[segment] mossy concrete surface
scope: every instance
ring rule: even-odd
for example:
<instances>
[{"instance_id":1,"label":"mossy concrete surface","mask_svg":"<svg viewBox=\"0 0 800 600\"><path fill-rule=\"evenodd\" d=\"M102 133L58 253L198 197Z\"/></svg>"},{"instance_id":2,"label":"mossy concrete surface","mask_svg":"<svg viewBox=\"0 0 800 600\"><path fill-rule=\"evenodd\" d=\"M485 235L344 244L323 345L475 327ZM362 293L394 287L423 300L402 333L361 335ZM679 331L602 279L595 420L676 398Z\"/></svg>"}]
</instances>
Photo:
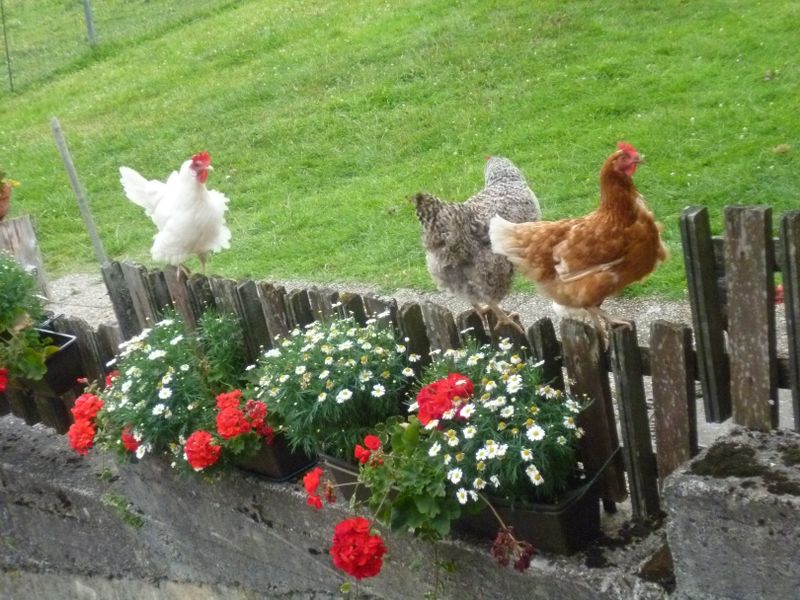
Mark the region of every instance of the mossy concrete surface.
<instances>
[{"instance_id":1,"label":"mossy concrete surface","mask_svg":"<svg viewBox=\"0 0 800 600\"><path fill-rule=\"evenodd\" d=\"M298 485L269 483L254 476L235 471L212 483L174 473L167 462L148 458L136 464L119 464L99 451L84 459L70 450L66 437L40 426L29 427L13 416L0 417L0 598L11 600L47 599L180 600L281 598L302 599L338 598L345 576L333 568L328 552L334 524L349 514L347 507L338 503L319 512L308 506ZM444 586L439 598L507 598L581 600L664 599L664 588L638 574L663 545L663 532L646 533L619 547L602 549L603 565L587 568L588 552L568 557L537 556L525 574L499 567L490 556L488 545L456 540L439 544L438 560L454 564L453 572L441 570ZM433 586L431 546L408 537L386 534L388 553L380 576L360 582L358 598L423 599Z\"/></svg>"},{"instance_id":2,"label":"mossy concrete surface","mask_svg":"<svg viewBox=\"0 0 800 600\"><path fill-rule=\"evenodd\" d=\"M723 600L796 598L800 587L800 569L796 566L800 552L800 434L788 431L760 432L737 428L667 478L663 490L667 514L667 535L673 558L677 586L676 597L697 600Z\"/></svg>"}]
</instances>

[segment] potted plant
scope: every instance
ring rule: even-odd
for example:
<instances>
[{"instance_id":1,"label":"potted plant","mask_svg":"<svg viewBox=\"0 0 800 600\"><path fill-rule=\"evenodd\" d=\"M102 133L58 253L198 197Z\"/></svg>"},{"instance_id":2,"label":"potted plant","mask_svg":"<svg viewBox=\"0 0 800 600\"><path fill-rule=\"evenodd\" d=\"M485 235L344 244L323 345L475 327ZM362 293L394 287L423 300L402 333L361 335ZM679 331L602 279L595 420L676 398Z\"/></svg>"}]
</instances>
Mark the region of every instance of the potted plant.
<instances>
[{"instance_id":1,"label":"potted plant","mask_svg":"<svg viewBox=\"0 0 800 600\"><path fill-rule=\"evenodd\" d=\"M73 412L76 422L69 431L71 446L83 455L96 443L125 457L135 456L140 459L149 454L168 456L173 467L208 473L230 464L256 471L273 479L283 480L310 466L310 458L291 455L289 465L280 460L281 448L269 423L266 405L247 396L241 391L245 370L242 334L238 321L234 317L207 311L199 320L198 327L193 333L177 315L173 314L121 345L121 352L116 360L117 371L107 379L107 386L100 391L96 384L76 402ZM88 413L80 406L83 402L93 408Z\"/></svg>"},{"instance_id":2,"label":"potted plant","mask_svg":"<svg viewBox=\"0 0 800 600\"><path fill-rule=\"evenodd\" d=\"M37 387L36 382L44 378L51 395L60 395L75 384L75 380L80 374L80 359L75 337L36 327L43 322L44 314L42 299L36 292L37 286L35 278L26 272L10 255L0 252L0 341L0 391L17 380L22 385Z\"/></svg>"},{"instance_id":3,"label":"potted plant","mask_svg":"<svg viewBox=\"0 0 800 600\"><path fill-rule=\"evenodd\" d=\"M378 423L402 411L402 401L415 373L408 365L406 346L397 341L392 330L372 318L362 327L352 317L322 321L315 321L302 330L296 329L261 356L252 375L254 396L265 401L273 418L282 426L291 447L301 449L307 453L322 453L328 466L339 474L358 473L352 458L353 447Z\"/></svg>"}]
</instances>

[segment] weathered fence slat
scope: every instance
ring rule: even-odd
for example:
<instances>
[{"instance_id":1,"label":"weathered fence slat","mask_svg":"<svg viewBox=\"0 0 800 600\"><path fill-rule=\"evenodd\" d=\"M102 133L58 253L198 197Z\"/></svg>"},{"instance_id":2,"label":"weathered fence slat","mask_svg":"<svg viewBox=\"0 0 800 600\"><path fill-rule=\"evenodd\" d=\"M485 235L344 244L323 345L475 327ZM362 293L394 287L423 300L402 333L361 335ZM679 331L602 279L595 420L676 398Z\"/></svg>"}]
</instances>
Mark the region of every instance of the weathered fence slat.
<instances>
[{"instance_id":1,"label":"weathered fence slat","mask_svg":"<svg viewBox=\"0 0 800 600\"><path fill-rule=\"evenodd\" d=\"M498 324L498 320L494 313L490 313L487 317L491 337L493 345L497 346L501 340L508 339L515 349L523 351L526 356L530 354L530 347L518 316L514 320L520 327L519 329L507 323Z\"/></svg>"},{"instance_id":2,"label":"weathered fence slat","mask_svg":"<svg viewBox=\"0 0 800 600\"><path fill-rule=\"evenodd\" d=\"M105 370L110 370L107 365L116 355L119 350L119 344L123 341L119 327L115 325L104 324L98 326L96 338L98 347L100 352L100 356L104 363Z\"/></svg>"},{"instance_id":3,"label":"weathered fence slat","mask_svg":"<svg viewBox=\"0 0 800 600\"><path fill-rule=\"evenodd\" d=\"M638 347L635 323L628 326L619 326L612 329L611 362L617 394L617 402L622 438L623 452L627 469L628 480L634 517L655 517L660 511L658 480L655 457L652 447L640 352Z\"/></svg>"},{"instance_id":4,"label":"weathered fence slat","mask_svg":"<svg viewBox=\"0 0 800 600\"><path fill-rule=\"evenodd\" d=\"M684 210L680 220L685 266L699 362L699 374L702 387L706 421L721 422L731 416L729 366L724 350L724 327L717 285L717 276L707 208L694 206Z\"/></svg>"},{"instance_id":5,"label":"weathered fence slat","mask_svg":"<svg viewBox=\"0 0 800 600\"><path fill-rule=\"evenodd\" d=\"M147 280L149 285L150 295L155 313L156 322L164 318L166 312L174 309L174 307L164 272L160 270L147 273Z\"/></svg>"},{"instance_id":6,"label":"weathered fence slat","mask_svg":"<svg viewBox=\"0 0 800 600\"><path fill-rule=\"evenodd\" d=\"M191 329L196 328L195 315L191 305L190 294L185 276L177 267L171 266L167 266L162 271L174 309L180 314L187 325Z\"/></svg>"},{"instance_id":7,"label":"weathered fence slat","mask_svg":"<svg viewBox=\"0 0 800 600\"><path fill-rule=\"evenodd\" d=\"M771 232L771 207L757 207L729 206L725 208L726 238L725 250L729 313L728 323L731 390L734 422L749 427L765 430L778 426L778 420L775 310L774 305L774 284L772 267L773 243Z\"/></svg>"},{"instance_id":8,"label":"weathered fence slat","mask_svg":"<svg viewBox=\"0 0 800 600\"><path fill-rule=\"evenodd\" d=\"M339 297L342 304L343 315L347 317L352 317L359 325L364 326L367 320L367 313L364 301L361 295L354 293L344 293Z\"/></svg>"},{"instance_id":9,"label":"weathered fence slat","mask_svg":"<svg viewBox=\"0 0 800 600\"><path fill-rule=\"evenodd\" d=\"M251 280L247 280L237 285L236 292L238 309L243 325L243 332L247 357L251 363L255 362L263 348L271 348L270 334L256 283Z\"/></svg>"},{"instance_id":10,"label":"weathered fence slat","mask_svg":"<svg viewBox=\"0 0 800 600\"><path fill-rule=\"evenodd\" d=\"M416 355L420 358L412 366L418 375L422 367L430 363L430 358L431 342L428 336L428 332L424 320L421 306L416 302L404 304L400 309L398 315L399 326L405 341L409 355Z\"/></svg>"},{"instance_id":11,"label":"weathered fence slat","mask_svg":"<svg viewBox=\"0 0 800 600\"><path fill-rule=\"evenodd\" d=\"M312 287L307 292L312 315L315 320L325 321L339 316L340 312L338 309L340 304L339 299L339 295L337 291L322 288Z\"/></svg>"},{"instance_id":12,"label":"weathered fence slat","mask_svg":"<svg viewBox=\"0 0 800 600\"><path fill-rule=\"evenodd\" d=\"M218 312L238 316L237 305L236 287L237 283L233 279L217 277L211 277L209 281L214 298L214 303Z\"/></svg>"},{"instance_id":13,"label":"weathered fence slat","mask_svg":"<svg viewBox=\"0 0 800 600\"><path fill-rule=\"evenodd\" d=\"M794 426L796 431L800 431L800 211L791 211L783 216L781 220L781 245L784 253L783 258L784 269L783 273L784 301L786 316L789 356L788 360L790 385L792 395Z\"/></svg>"},{"instance_id":14,"label":"weathered fence slat","mask_svg":"<svg viewBox=\"0 0 800 600\"><path fill-rule=\"evenodd\" d=\"M61 434L67 433L72 422L67 407L61 398L50 396L45 396L33 391L31 399L35 404L39 416L43 424L54 429Z\"/></svg>"},{"instance_id":15,"label":"weathered fence slat","mask_svg":"<svg viewBox=\"0 0 800 600\"><path fill-rule=\"evenodd\" d=\"M456 318L457 329L464 345L470 337L480 345L491 343L491 338L487 333L480 315L473 309L467 309L459 314Z\"/></svg>"},{"instance_id":16,"label":"weathered fence slat","mask_svg":"<svg viewBox=\"0 0 800 600\"><path fill-rule=\"evenodd\" d=\"M34 398L34 394L33 390L25 388L22 389L9 387L6 391L6 397L12 414L24 420L27 425L33 425L41 421Z\"/></svg>"},{"instance_id":17,"label":"weathered fence slat","mask_svg":"<svg viewBox=\"0 0 800 600\"><path fill-rule=\"evenodd\" d=\"M384 322L398 331L398 308L397 301L392 298L387 300L369 295L362 296L364 308L368 318L375 318L380 322Z\"/></svg>"},{"instance_id":18,"label":"weathered fence slat","mask_svg":"<svg viewBox=\"0 0 800 600\"><path fill-rule=\"evenodd\" d=\"M138 319L128 286L125 282L121 264L115 261L102 266L101 269L109 298L110 298L121 333L125 340L129 339L140 333L142 329Z\"/></svg>"},{"instance_id":19,"label":"weathered fence slat","mask_svg":"<svg viewBox=\"0 0 800 600\"><path fill-rule=\"evenodd\" d=\"M264 282L259 282L257 285L265 319L266 320L272 347L277 338L286 338L290 330L290 321L287 309L286 290L281 286L277 286Z\"/></svg>"},{"instance_id":20,"label":"weathered fence slat","mask_svg":"<svg viewBox=\"0 0 800 600\"><path fill-rule=\"evenodd\" d=\"M595 329L585 323L571 319L564 319L561 324L563 357L568 375L572 381L570 389L574 396L592 398L592 403L580 416L579 422L586 431L582 441L583 461L590 472L597 471L619 446L605 354L602 349L602 343ZM603 478L602 498L607 511L614 511L614 501L621 501L627 496L622 456L618 456L607 468Z\"/></svg>"},{"instance_id":21,"label":"weathered fence slat","mask_svg":"<svg viewBox=\"0 0 800 600\"><path fill-rule=\"evenodd\" d=\"M565 384L563 374L563 366L561 345L556 337L555 328L551 319L545 317L538 320L528 328L528 337L534 360L541 363L541 381L558 390L565 391Z\"/></svg>"},{"instance_id":22,"label":"weathered fence slat","mask_svg":"<svg viewBox=\"0 0 800 600\"><path fill-rule=\"evenodd\" d=\"M461 341L459 337L457 328L452 313L447 309L437 304L430 302L425 302L421 305L424 322L428 333L428 338L430 341L431 349L442 351L461 347Z\"/></svg>"},{"instance_id":23,"label":"weathered fence slat","mask_svg":"<svg viewBox=\"0 0 800 600\"><path fill-rule=\"evenodd\" d=\"M303 328L315 320L312 310L310 301L307 290L303 289L299 289L290 291L286 296L288 311L293 327Z\"/></svg>"},{"instance_id":24,"label":"weathered fence slat","mask_svg":"<svg viewBox=\"0 0 800 600\"><path fill-rule=\"evenodd\" d=\"M0 416L8 414L10 412L10 408L9 401L7 397L7 392L0 392Z\"/></svg>"},{"instance_id":25,"label":"weathered fence slat","mask_svg":"<svg viewBox=\"0 0 800 600\"><path fill-rule=\"evenodd\" d=\"M650 352L659 358L652 365L652 388L655 418L655 430L659 477L661 481L681 464L693 457L698 452L698 435L695 396L695 361L692 350L692 333L689 327L656 320L651 325Z\"/></svg>"},{"instance_id":26,"label":"weathered fence slat","mask_svg":"<svg viewBox=\"0 0 800 600\"><path fill-rule=\"evenodd\" d=\"M13 256L16 260L27 272L31 272L35 275L40 292L44 297L51 298L41 256L38 245L33 222L29 214L4 220L0 224L0 250L5 250Z\"/></svg>"},{"instance_id":27,"label":"weathered fence slat","mask_svg":"<svg viewBox=\"0 0 800 600\"><path fill-rule=\"evenodd\" d=\"M149 285L148 273L146 268L140 265L125 263L122 266L122 274L129 291L140 327L143 328L151 326L158 321L158 311L153 300Z\"/></svg>"},{"instance_id":28,"label":"weathered fence slat","mask_svg":"<svg viewBox=\"0 0 800 600\"><path fill-rule=\"evenodd\" d=\"M95 333L89 324L81 319L59 316L52 320L52 326L54 331L75 336L81 359L81 374L90 381L101 379L105 376L105 364L107 360L102 352Z\"/></svg>"},{"instance_id":29,"label":"weathered fence slat","mask_svg":"<svg viewBox=\"0 0 800 600\"><path fill-rule=\"evenodd\" d=\"M214 295L209 278L204 275L194 273L187 282L187 286L189 293L189 301L194 318L195 323L198 323L204 312L209 308L216 308Z\"/></svg>"}]
</instances>

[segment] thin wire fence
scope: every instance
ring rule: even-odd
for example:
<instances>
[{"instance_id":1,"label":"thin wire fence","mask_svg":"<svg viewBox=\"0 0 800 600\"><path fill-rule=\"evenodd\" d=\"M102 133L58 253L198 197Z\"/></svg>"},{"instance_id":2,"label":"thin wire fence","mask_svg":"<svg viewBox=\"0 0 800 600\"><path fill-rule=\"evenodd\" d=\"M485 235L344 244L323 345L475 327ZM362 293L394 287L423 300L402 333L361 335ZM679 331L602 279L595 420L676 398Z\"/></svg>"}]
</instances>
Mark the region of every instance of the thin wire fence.
<instances>
[{"instance_id":1,"label":"thin wire fence","mask_svg":"<svg viewBox=\"0 0 800 600\"><path fill-rule=\"evenodd\" d=\"M23 91L33 86L44 84L56 76L78 69L100 57L124 50L126 45L162 35L171 29L214 14L241 3L241 1L197 0L182 2L165 0L3 0L4 38L2 61L3 81L0 85L0 95ZM90 44L85 15L88 4L95 41L94 49Z\"/></svg>"}]
</instances>

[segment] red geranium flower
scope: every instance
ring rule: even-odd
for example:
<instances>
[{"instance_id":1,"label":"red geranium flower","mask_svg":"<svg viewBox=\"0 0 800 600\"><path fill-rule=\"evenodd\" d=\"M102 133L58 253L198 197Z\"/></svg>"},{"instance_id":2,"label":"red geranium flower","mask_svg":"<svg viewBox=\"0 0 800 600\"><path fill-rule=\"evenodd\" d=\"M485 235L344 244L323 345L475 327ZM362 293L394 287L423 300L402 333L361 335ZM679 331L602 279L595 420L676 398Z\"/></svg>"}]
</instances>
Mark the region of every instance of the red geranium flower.
<instances>
[{"instance_id":1,"label":"red geranium flower","mask_svg":"<svg viewBox=\"0 0 800 600\"><path fill-rule=\"evenodd\" d=\"M267 407L264 402L247 399L245 406L246 417L250 422L251 428L264 438L269 445L273 442L274 432L272 428L266 424Z\"/></svg>"},{"instance_id":2,"label":"red geranium flower","mask_svg":"<svg viewBox=\"0 0 800 600\"><path fill-rule=\"evenodd\" d=\"M246 433L251 429L250 423L246 420L244 414L237 408L229 407L221 410L216 417L217 429L220 435L225 439L229 439L238 435Z\"/></svg>"},{"instance_id":3,"label":"red geranium flower","mask_svg":"<svg viewBox=\"0 0 800 600\"><path fill-rule=\"evenodd\" d=\"M469 378L457 373L452 373L447 376L424 387L417 393L418 417L423 426L427 425L430 421L442 418L443 414L451 410L455 407L453 400L458 399L464 400L472 396L474 392L474 384Z\"/></svg>"},{"instance_id":4,"label":"red geranium flower","mask_svg":"<svg viewBox=\"0 0 800 600\"><path fill-rule=\"evenodd\" d=\"M358 444L356 444L354 451L354 457L358 460L360 464L365 464L369 459L371 455L371 451Z\"/></svg>"},{"instance_id":5,"label":"red geranium flower","mask_svg":"<svg viewBox=\"0 0 800 600\"><path fill-rule=\"evenodd\" d=\"M227 408L239 408L240 400L242 396L242 392L239 390L234 390L230 392L220 394L216 396L216 405L218 409L223 410Z\"/></svg>"},{"instance_id":6,"label":"red geranium flower","mask_svg":"<svg viewBox=\"0 0 800 600\"><path fill-rule=\"evenodd\" d=\"M136 452L139 446L139 444L131 433L131 429L129 425L122 429L121 435L121 439L122 443L126 450L130 452Z\"/></svg>"},{"instance_id":7,"label":"red geranium flower","mask_svg":"<svg viewBox=\"0 0 800 600\"><path fill-rule=\"evenodd\" d=\"M474 392L474 383L467 377L458 373L449 373L447 379L447 381L451 391L451 399L456 397L464 399L471 397Z\"/></svg>"},{"instance_id":8,"label":"red geranium flower","mask_svg":"<svg viewBox=\"0 0 800 600\"><path fill-rule=\"evenodd\" d=\"M110 387L113 381L120 376L120 372L117 370L113 370L106 375L105 380L105 388L106 388Z\"/></svg>"},{"instance_id":9,"label":"red geranium flower","mask_svg":"<svg viewBox=\"0 0 800 600\"><path fill-rule=\"evenodd\" d=\"M184 449L184 454L186 459L195 470L200 470L214 464L218 461L222 447L213 444L213 436L208 432L203 430L199 430L192 433L186 441Z\"/></svg>"},{"instance_id":10,"label":"red geranium flower","mask_svg":"<svg viewBox=\"0 0 800 600\"><path fill-rule=\"evenodd\" d=\"M359 580L377 575L382 567L382 558L386 551L384 543L380 536L370 534L370 525L368 520L362 517L355 517L343 521L336 525L333 538L333 542L330 552L335 566Z\"/></svg>"},{"instance_id":11,"label":"red geranium flower","mask_svg":"<svg viewBox=\"0 0 800 600\"><path fill-rule=\"evenodd\" d=\"M76 452L83 455L87 455L89 449L93 446L96 429L90 420L86 419L78 419L70 428L68 432L68 437L70 445Z\"/></svg>"},{"instance_id":12,"label":"red geranium flower","mask_svg":"<svg viewBox=\"0 0 800 600\"><path fill-rule=\"evenodd\" d=\"M93 394L89 393L84 393L76 399L75 403L71 411L76 421L81 420L93 420L103 406L102 400Z\"/></svg>"},{"instance_id":13,"label":"red geranium flower","mask_svg":"<svg viewBox=\"0 0 800 600\"><path fill-rule=\"evenodd\" d=\"M7 388L8 382L8 372L9 372L7 368L0 368L0 392L4 392Z\"/></svg>"},{"instance_id":14,"label":"red geranium flower","mask_svg":"<svg viewBox=\"0 0 800 600\"><path fill-rule=\"evenodd\" d=\"M323 474L323 469L316 467L308 472L303 478L303 482L305 489L308 494L314 494L319 486L320 482L321 475Z\"/></svg>"},{"instance_id":15,"label":"red geranium flower","mask_svg":"<svg viewBox=\"0 0 800 600\"><path fill-rule=\"evenodd\" d=\"M375 435L370 434L364 437L364 446L370 450L375 451L379 449L381 445L381 442L379 437Z\"/></svg>"}]
</instances>

